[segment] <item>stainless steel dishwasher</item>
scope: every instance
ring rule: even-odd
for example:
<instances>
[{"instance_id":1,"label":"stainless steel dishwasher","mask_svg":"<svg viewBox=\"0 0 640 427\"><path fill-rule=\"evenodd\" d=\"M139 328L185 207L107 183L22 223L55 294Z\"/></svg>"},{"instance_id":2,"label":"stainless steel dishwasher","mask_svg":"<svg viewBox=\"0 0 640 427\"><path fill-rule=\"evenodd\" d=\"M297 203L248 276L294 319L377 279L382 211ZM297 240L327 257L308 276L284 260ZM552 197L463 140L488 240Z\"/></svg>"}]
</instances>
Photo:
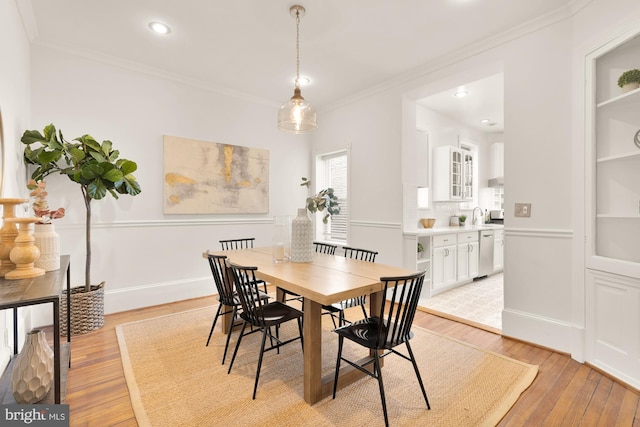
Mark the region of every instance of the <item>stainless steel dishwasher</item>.
<instances>
[{"instance_id":1,"label":"stainless steel dishwasher","mask_svg":"<svg viewBox=\"0 0 640 427\"><path fill-rule=\"evenodd\" d=\"M482 230L480 232L479 253L478 278L484 277L493 272L494 243L494 231Z\"/></svg>"}]
</instances>

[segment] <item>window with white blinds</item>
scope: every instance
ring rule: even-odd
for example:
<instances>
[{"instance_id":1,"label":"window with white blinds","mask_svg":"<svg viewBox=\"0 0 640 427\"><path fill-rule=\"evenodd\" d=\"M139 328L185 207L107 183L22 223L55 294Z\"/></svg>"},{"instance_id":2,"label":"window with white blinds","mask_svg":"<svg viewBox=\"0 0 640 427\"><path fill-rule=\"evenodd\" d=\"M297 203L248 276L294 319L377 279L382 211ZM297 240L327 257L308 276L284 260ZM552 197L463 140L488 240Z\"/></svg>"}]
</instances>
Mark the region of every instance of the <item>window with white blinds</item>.
<instances>
[{"instance_id":1,"label":"window with white blinds","mask_svg":"<svg viewBox=\"0 0 640 427\"><path fill-rule=\"evenodd\" d=\"M332 215L327 224L324 224L321 219L324 215L318 215L317 229L319 233L318 239L324 241L345 244L347 241L348 217L348 161L347 150L324 155L318 156L317 168L316 172L318 185L317 190L325 188L334 188L334 194L338 197L340 210L340 214Z\"/></svg>"}]
</instances>

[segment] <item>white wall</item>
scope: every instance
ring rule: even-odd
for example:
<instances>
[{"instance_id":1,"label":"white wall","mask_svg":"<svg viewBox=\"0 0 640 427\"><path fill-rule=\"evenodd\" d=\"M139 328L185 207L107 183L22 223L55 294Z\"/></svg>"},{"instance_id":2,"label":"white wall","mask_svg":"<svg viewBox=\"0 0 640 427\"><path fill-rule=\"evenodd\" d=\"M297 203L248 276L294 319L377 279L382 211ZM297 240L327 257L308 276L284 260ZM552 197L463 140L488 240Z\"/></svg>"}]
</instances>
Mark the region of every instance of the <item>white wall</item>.
<instances>
[{"instance_id":1,"label":"white wall","mask_svg":"<svg viewBox=\"0 0 640 427\"><path fill-rule=\"evenodd\" d=\"M365 93L352 97L351 103L338 106L324 120L354 121L361 106L377 102L391 120L379 122L380 114L373 120L361 117L360 136L367 135L375 149L385 151L393 144L383 136L396 129L395 113L398 107L388 100L403 97L402 109L409 114L415 114L415 108L408 106L414 100L453 86L457 82L472 81L468 74L487 75L503 71L505 80L505 309L503 313L503 334L570 353L576 359L582 361L585 353L584 204L584 55L634 25L640 27L640 3L627 0L595 0L577 6L587 5L574 16L548 23L534 32L521 32L519 37L478 51L476 55L430 64L421 76L370 90L374 95ZM314 149L321 150L323 145L341 134L337 124L332 132L320 134L314 140ZM513 205L518 202L532 203L531 218L515 218ZM352 209L377 213L371 199L353 203ZM374 158L368 165L369 169L380 170L400 160L386 158L377 164ZM403 143L410 143L412 119L403 117ZM416 150L410 147L404 155L405 162ZM403 193L401 184L393 180L397 194ZM400 150L392 152L397 159L404 159ZM388 250L402 252L399 246L388 246ZM388 240L387 245L394 245L396 241Z\"/></svg>"},{"instance_id":2,"label":"white wall","mask_svg":"<svg viewBox=\"0 0 640 427\"><path fill-rule=\"evenodd\" d=\"M207 249L219 249L218 239L255 236L259 245L271 244L273 215L295 215L297 208L303 204L306 193L299 185L300 177L310 175L310 144L305 136L283 134L276 129L277 105L220 94L149 74L35 44L32 48L32 121L19 129L40 129L53 122L69 140L87 133L99 140L110 139L121 156L137 162L139 170L135 173L143 192L136 197L122 196L117 201L109 197L93 203L92 255L92 284L106 280L105 309L107 313L211 294L214 290L208 265L200 254ZM230 144L268 149L270 153L270 212L262 215L163 215L163 139L165 134ZM56 229L61 236L61 252L71 254L72 286L84 284L84 208L79 187L64 176L51 176L47 178L51 201L63 196L69 203L66 217L56 222Z\"/></svg>"},{"instance_id":3,"label":"white wall","mask_svg":"<svg viewBox=\"0 0 640 427\"><path fill-rule=\"evenodd\" d=\"M396 93L379 93L357 103L349 104L336 110L322 112L322 123L313 135L314 153L330 152L338 144L350 145L349 210L350 218L349 245L367 248L380 252L375 261L394 265L402 266L402 193L401 180L402 120L402 96Z\"/></svg>"},{"instance_id":4,"label":"white wall","mask_svg":"<svg viewBox=\"0 0 640 427\"><path fill-rule=\"evenodd\" d=\"M24 185L24 174L20 168L22 153L19 141L23 129L29 124L30 116L30 73L29 42L21 21L15 1L0 1L0 55L2 66L0 66L0 110L2 114L4 141L4 148L1 154L4 165L4 173L0 180L4 180L3 185L2 197L18 197L23 195L21 189ZM6 310L0 313L0 373L4 368L9 359L10 351L8 345L13 342L12 323L11 318L12 310ZM24 335L25 329L30 329L28 310L20 309L20 318L27 318L19 322L20 328L18 334L21 342Z\"/></svg>"},{"instance_id":5,"label":"white wall","mask_svg":"<svg viewBox=\"0 0 640 427\"><path fill-rule=\"evenodd\" d=\"M506 245L504 334L570 352L572 339L571 311L567 309L572 303L571 209L572 156L571 149L571 85L565 84L571 78L571 21L564 20L473 56L448 64L436 64L422 76L359 98L354 97L351 103L339 106L323 117L323 132L314 136L314 151L344 135L342 126L348 123L350 139L366 141L371 152L384 152L385 156L372 156L360 158L361 166L352 168L352 182L369 177L371 171L383 171L401 162L402 150L395 139L390 139L387 135L400 133L397 114L407 102L483 76L504 72L505 84L505 143ZM402 221L402 204L388 201L382 210L374 196L352 200L352 212L366 212L369 220L375 223L391 216L396 221ZM527 219L513 218L514 202L532 202L532 217ZM392 184L394 194L402 194L401 174L389 174L387 187ZM402 253L400 240L387 239L384 251ZM379 191L366 181L366 187L353 186L358 189L369 188L369 196ZM367 117L366 112L376 110L375 117ZM372 230L372 235L381 234L381 230ZM395 214L388 212L389 207L393 207ZM359 156L354 152L354 162Z\"/></svg>"}]
</instances>

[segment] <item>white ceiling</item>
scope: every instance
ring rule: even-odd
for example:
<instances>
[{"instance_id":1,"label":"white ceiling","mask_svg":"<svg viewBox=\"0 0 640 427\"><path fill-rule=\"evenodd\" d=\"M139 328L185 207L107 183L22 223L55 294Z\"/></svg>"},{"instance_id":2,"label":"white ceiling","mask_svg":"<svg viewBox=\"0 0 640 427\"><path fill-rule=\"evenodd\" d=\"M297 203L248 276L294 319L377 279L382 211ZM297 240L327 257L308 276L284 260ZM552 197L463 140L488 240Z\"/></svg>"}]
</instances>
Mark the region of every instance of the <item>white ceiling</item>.
<instances>
[{"instance_id":1,"label":"white ceiling","mask_svg":"<svg viewBox=\"0 0 640 427\"><path fill-rule=\"evenodd\" d=\"M502 132L504 128L504 79L502 73L482 79L467 83L418 100L418 104L442 114L468 126L484 132L491 133ZM459 90L465 90L469 94L462 98L455 97L454 93ZM489 120L484 124L482 120Z\"/></svg>"},{"instance_id":2,"label":"white ceiling","mask_svg":"<svg viewBox=\"0 0 640 427\"><path fill-rule=\"evenodd\" d=\"M17 0L34 43L63 49L119 65L167 76L198 85L279 105L292 96L295 71L295 20L288 12L294 0ZM312 78L312 85L303 88L303 96L320 110L369 88L415 74L440 58L495 39L505 33L555 16L566 15L590 0L397 0L299 0L307 11L300 24L301 73ZM153 20L167 23L173 30L167 37L153 34L147 26ZM29 21L29 2L33 13Z\"/></svg>"}]
</instances>

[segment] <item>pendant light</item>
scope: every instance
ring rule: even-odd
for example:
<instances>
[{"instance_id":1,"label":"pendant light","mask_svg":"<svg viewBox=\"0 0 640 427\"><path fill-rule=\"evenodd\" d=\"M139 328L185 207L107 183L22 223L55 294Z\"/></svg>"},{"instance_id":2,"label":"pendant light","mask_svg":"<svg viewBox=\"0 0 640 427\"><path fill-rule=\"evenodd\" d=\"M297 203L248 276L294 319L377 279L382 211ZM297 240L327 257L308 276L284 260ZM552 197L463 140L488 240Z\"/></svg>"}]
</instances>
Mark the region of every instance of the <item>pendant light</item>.
<instances>
[{"instance_id":1,"label":"pendant light","mask_svg":"<svg viewBox=\"0 0 640 427\"><path fill-rule=\"evenodd\" d=\"M310 133L317 129L317 114L316 109L301 96L300 83L299 62L299 29L300 17L305 15L305 10L303 6L295 5L290 8L290 15L296 18L296 76L294 94L291 99L280 107L278 114L278 129L285 132L299 134Z\"/></svg>"}]
</instances>

